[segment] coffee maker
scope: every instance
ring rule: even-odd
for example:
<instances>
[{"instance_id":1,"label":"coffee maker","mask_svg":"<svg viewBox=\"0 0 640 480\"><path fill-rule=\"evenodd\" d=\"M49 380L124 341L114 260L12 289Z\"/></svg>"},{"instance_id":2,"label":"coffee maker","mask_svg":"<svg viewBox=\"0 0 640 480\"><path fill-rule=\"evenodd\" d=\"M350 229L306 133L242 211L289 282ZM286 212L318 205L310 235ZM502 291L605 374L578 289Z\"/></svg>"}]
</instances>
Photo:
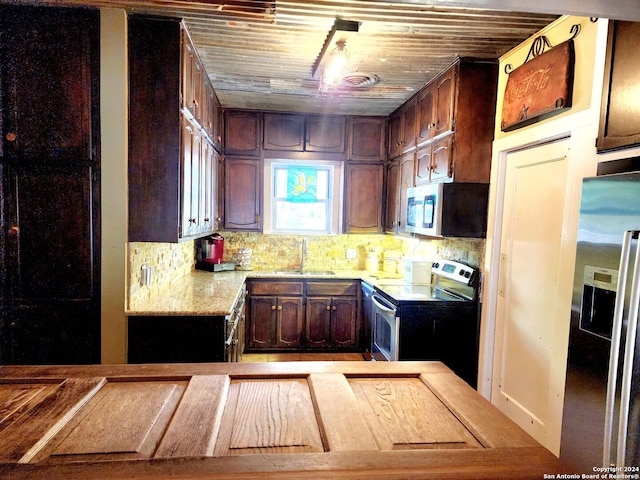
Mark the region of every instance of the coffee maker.
<instances>
[{"instance_id":1,"label":"coffee maker","mask_svg":"<svg viewBox=\"0 0 640 480\"><path fill-rule=\"evenodd\" d=\"M233 270L236 266L232 263L223 263L224 249L224 238L218 233L196 240L196 264L195 268L201 270L212 271Z\"/></svg>"}]
</instances>

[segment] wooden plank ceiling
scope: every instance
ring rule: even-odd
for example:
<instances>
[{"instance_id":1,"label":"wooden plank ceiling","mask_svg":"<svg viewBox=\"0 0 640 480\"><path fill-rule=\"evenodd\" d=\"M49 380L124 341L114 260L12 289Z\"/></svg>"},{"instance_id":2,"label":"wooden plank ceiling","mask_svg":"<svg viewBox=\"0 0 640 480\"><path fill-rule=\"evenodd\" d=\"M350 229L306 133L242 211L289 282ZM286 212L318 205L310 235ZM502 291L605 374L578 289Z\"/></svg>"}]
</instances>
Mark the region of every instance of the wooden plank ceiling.
<instances>
[{"instance_id":1,"label":"wooden plank ceiling","mask_svg":"<svg viewBox=\"0 0 640 480\"><path fill-rule=\"evenodd\" d=\"M362 115L388 115L460 55L496 59L556 19L555 15L524 13L367 0L277 0L273 1L171 0L50 0L37 3L49 5L89 5L99 7L122 8L131 13L143 13L184 18L220 101L224 107ZM366 79L380 78L375 85L367 87L344 87L328 96L318 94L318 80L312 77L314 65L336 18L359 22L359 30L347 43L350 59L350 71ZM34 3L15 1L9 3Z\"/></svg>"}]
</instances>

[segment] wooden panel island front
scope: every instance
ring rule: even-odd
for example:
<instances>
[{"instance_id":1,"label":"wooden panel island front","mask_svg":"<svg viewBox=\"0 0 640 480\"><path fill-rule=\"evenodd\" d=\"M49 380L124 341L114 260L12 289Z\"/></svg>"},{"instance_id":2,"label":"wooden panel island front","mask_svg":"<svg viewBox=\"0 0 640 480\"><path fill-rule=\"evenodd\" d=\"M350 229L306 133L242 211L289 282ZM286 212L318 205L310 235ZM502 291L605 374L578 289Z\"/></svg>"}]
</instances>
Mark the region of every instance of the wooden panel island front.
<instances>
[{"instance_id":1,"label":"wooden panel island front","mask_svg":"<svg viewBox=\"0 0 640 480\"><path fill-rule=\"evenodd\" d=\"M286 478L484 479L536 479L563 471L556 458L439 362L286 362L272 363L0 367L0 477L4 479L132 479Z\"/></svg>"}]
</instances>

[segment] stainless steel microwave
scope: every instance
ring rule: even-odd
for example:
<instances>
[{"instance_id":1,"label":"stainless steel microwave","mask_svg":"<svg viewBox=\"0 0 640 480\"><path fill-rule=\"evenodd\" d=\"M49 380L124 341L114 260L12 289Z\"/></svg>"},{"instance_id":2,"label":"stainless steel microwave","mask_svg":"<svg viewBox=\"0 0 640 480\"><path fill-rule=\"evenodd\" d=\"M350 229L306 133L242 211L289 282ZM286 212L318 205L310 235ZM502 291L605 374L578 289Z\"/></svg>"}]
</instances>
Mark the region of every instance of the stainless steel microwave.
<instances>
[{"instance_id":1,"label":"stainless steel microwave","mask_svg":"<svg viewBox=\"0 0 640 480\"><path fill-rule=\"evenodd\" d=\"M419 235L433 236L482 238L486 237L486 230L489 184L481 183L455 183L434 183L407 189L407 217L405 221L405 231Z\"/></svg>"}]
</instances>

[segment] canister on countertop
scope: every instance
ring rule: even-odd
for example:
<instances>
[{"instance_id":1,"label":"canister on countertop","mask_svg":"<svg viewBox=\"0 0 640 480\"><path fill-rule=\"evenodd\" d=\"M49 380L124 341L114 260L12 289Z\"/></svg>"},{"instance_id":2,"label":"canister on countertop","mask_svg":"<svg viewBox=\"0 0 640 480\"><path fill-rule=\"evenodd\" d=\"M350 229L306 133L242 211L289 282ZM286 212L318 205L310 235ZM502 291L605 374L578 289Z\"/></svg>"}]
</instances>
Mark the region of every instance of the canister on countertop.
<instances>
[{"instance_id":1,"label":"canister on countertop","mask_svg":"<svg viewBox=\"0 0 640 480\"><path fill-rule=\"evenodd\" d=\"M380 270L380 259L378 254L374 253L369 253L366 258L365 261L365 268L367 271L376 272Z\"/></svg>"},{"instance_id":2,"label":"canister on countertop","mask_svg":"<svg viewBox=\"0 0 640 480\"><path fill-rule=\"evenodd\" d=\"M404 281L408 283L417 284L421 284L431 283L431 274L432 262L423 258L413 257L408 257L404 259Z\"/></svg>"},{"instance_id":3,"label":"canister on countertop","mask_svg":"<svg viewBox=\"0 0 640 480\"><path fill-rule=\"evenodd\" d=\"M386 255L385 256L383 260L383 271L387 273L397 273L397 269L399 258L400 257L390 257Z\"/></svg>"}]
</instances>

